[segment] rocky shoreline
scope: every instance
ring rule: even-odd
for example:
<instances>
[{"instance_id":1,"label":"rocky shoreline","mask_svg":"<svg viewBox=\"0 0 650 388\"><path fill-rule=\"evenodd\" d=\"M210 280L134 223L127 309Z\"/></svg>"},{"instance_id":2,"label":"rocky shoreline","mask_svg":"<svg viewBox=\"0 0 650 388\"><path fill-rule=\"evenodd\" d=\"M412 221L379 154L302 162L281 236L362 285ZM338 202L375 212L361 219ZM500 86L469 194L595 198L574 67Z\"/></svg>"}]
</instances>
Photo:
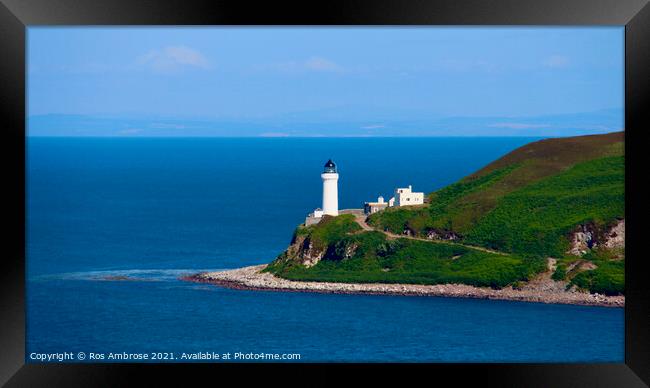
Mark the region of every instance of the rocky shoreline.
<instances>
[{"instance_id":1,"label":"rocky shoreline","mask_svg":"<svg viewBox=\"0 0 650 388\"><path fill-rule=\"evenodd\" d=\"M259 265L224 271L201 273L181 278L182 280L212 284L234 289L294 292L306 292L352 294L367 294L451 297L519 301L558 304L567 304L612 307L625 307L625 296L610 296L581 292L574 289L565 291L563 282L554 282L544 276L530 282L519 289L514 289L510 287L498 290L459 284L424 285L406 284L358 283L344 283L301 281L293 281L277 277L272 274L261 272L267 265Z\"/></svg>"}]
</instances>

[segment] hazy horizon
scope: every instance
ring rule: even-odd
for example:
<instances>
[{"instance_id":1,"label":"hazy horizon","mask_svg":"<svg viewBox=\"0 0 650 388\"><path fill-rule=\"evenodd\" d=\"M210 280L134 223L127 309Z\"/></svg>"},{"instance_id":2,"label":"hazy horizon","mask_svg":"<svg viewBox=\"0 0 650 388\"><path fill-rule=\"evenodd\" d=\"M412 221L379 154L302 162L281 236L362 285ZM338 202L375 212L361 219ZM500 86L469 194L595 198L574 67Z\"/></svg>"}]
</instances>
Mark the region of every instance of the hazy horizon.
<instances>
[{"instance_id":1,"label":"hazy horizon","mask_svg":"<svg viewBox=\"0 0 650 388\"><path fill-rule=\"evenodd\" d=\"M28 136L255 137L338 137L509 136L554 137L612 132L624 129L624 29L620 27L334 27L322 28L284 27L174 27L156 28L108 27L29 27L27 41Z\"/></svg>"}]
</instances>

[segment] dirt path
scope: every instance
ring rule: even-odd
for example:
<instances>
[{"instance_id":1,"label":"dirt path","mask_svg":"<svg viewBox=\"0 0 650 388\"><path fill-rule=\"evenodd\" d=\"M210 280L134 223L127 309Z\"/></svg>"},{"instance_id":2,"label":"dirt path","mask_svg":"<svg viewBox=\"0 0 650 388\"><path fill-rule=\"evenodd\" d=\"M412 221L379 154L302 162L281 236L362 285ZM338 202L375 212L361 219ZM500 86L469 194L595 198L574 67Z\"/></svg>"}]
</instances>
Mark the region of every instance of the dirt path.
<instances>
[{"instance_id":1,"label":"dirt path","mask_svg":"<svg viewBox=\"0 0 650 388\"><path fill-rule=\"evenodd\" d=\"M547 258L547 271L538 274L532 279L527 282L521 287L521 291L539 292L561 294L566 291L568 283L567 281L556 281L551 278L557 267L557 260L554 258Z\"/></svg>"},{"instance_id":2,"label":"dirt path","mask_svg":"<svg viewBox=\"0 0 650 388\"><path fill-rule=\"evenodd\" d=\"M505 253L501 252L482 247L469 245L446 240L435 240L407 235L399 235L386 231L381 230L374 228L366 223L366 215L362 213L351 212L347 214L354 214L356 222L360 225L363 230L368 231L378 231L383 233L390 239L406 238L407 239L422 241L432 243L442 243L453 244L463 246L469 248L486 252L494 254L503 255L508 255Z\"/></svg>"},{"instance_id":3,"label":"dirt path","mask_svg":"<svg viewBox=\"0 0 650 388\"><path fill-rule=\"evenodd\" d=\"M366 216L362 214L360 215L355 214L355 221L361 226L363 230L368 231L374 231L375 229L368 225L365 221Z\"/></svg>"}]
</instances>

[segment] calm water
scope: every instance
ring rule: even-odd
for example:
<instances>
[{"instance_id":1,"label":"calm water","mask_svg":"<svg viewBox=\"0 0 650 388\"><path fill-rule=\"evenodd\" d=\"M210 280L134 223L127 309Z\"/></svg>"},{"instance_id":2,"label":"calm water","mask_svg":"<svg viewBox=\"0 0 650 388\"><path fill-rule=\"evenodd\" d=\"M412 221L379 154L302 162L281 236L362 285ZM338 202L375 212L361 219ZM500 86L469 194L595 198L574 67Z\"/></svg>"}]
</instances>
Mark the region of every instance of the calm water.
<instances>
[{"instance_id":1,"label":"calm water","mask_svg":"<svg viewBox=\"0 0 650 388\"><path fill-rule=\"evenodd\" d=\"M206 269L224 269L269 262L287 246L293 230L313 208L320 206L322 164L331 157L340 165L339 196L341 208L357 207L381 194L387 198L394 187L412 184L415 190L429 192L457 180L503 154L534 139L519 138L367 139L65 139L29 138L27 154L27 309L27 354L59 352L182 352L300 353L303 361L538 361L542 362L623 361L623 309L459 299L238 291L177 281L177 276ZM100 277L124 275L137 281L100 281Z\"/></svg>"}]
</instances>

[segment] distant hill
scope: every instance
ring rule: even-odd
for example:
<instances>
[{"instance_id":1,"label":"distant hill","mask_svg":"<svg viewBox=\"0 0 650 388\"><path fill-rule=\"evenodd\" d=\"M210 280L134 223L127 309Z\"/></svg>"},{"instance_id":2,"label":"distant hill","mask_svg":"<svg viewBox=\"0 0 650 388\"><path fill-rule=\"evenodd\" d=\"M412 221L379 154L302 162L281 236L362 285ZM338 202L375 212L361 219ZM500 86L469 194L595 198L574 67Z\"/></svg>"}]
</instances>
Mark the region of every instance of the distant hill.
<instances>
[{"instance_id":1,"label":"distant hill","mask_svg":"<svg viewBox=\"0 0 650 388\"><path fill-rule=\"evenodd\" d=\"M528 281L536 274L546 270L547 257L557 264L552 280L593 292L622 295L624 287L624 132L606 134L541 140L519 148L455 183L430 194L425 205L390 208L372 215L366 221L375 231L363 232L351 214L327 219L314 226L298 228L290 246L268 269L279 276L296 279L360 282L398 282L432 284L455 282L481 286L502 287ZM389 238L396 235L409 238Z\"/></svg>"}]
</instances>

